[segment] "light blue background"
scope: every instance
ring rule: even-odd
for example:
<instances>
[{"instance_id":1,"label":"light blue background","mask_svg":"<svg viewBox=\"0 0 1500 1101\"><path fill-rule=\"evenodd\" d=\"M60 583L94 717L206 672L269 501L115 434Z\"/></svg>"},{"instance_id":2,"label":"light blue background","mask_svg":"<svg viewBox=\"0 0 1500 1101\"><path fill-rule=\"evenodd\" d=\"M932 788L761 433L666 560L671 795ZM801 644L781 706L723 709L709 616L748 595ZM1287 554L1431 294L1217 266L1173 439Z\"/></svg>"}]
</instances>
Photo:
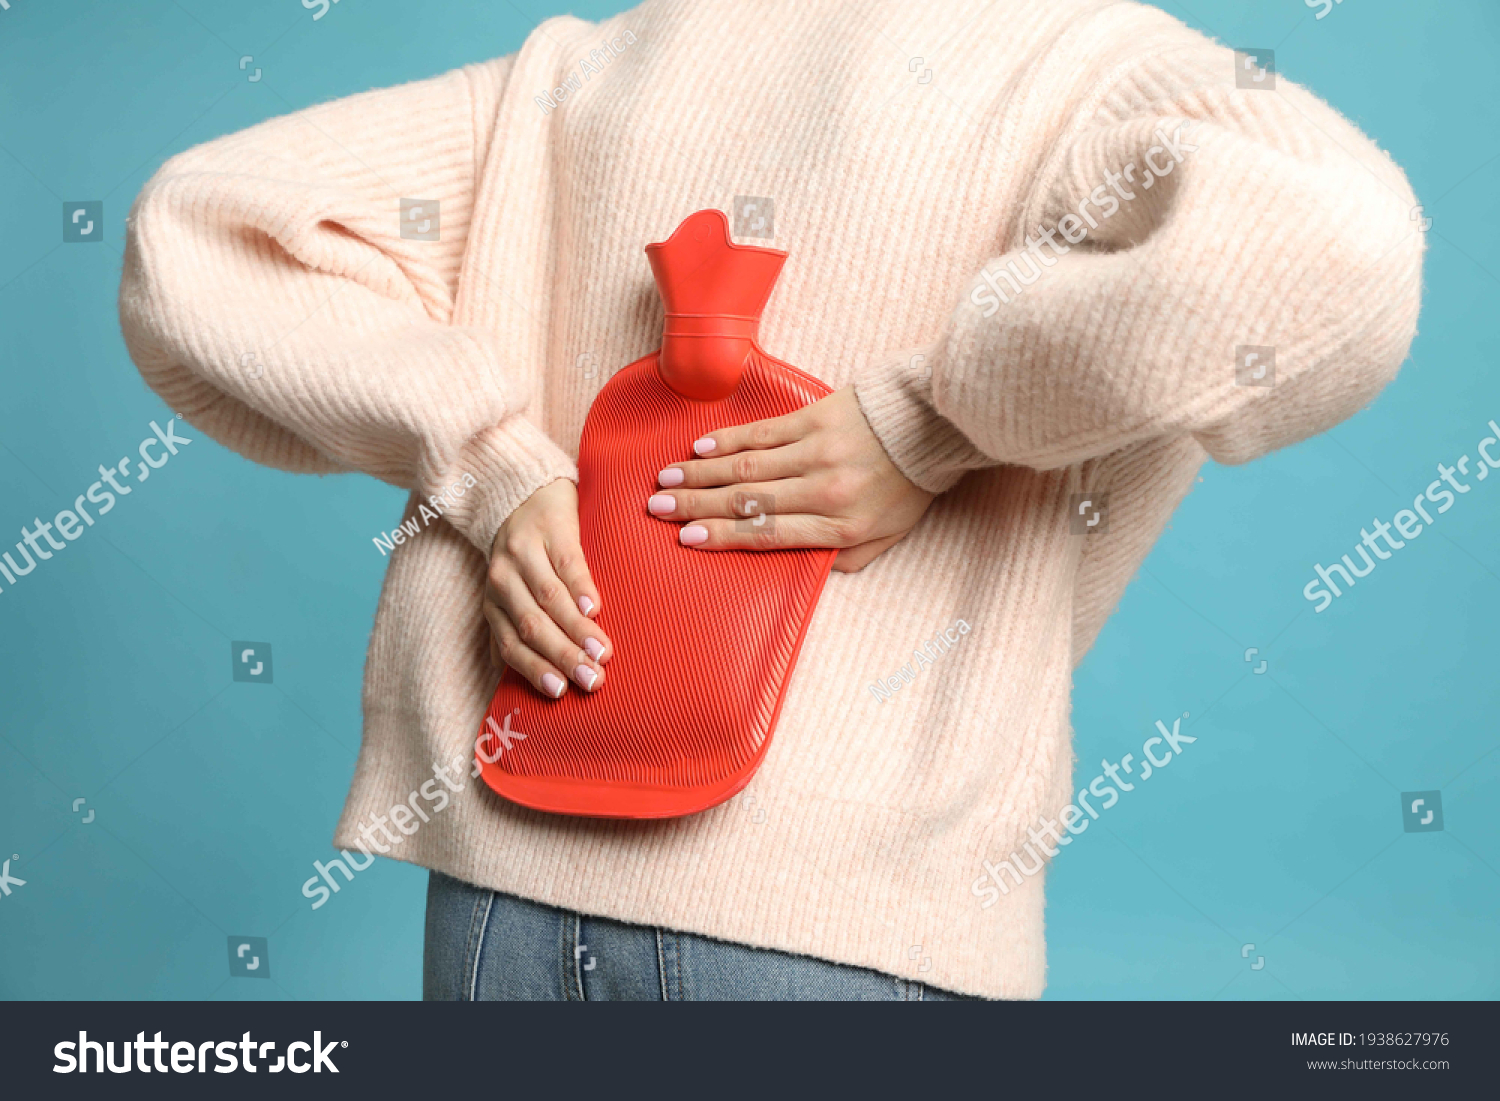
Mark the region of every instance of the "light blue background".
<instances>
[{"instance_id":1,"label":"light blue background","mask_svg":"<svg viewBox=\"0 0 1500 1101\"><path fill-rule=\"evenodd\" d=\"M1183 758L1129 795L1055 862L1049 884L1050 998L1490 998L1500 991L1495 915L1500 914L1500 688L1500 479L1475 485L1437 524L1320 616L1299 595L1313 565L1352 550L1361 526L1391 516L1500 419L1494 327L1500 267L1495 181L1500 172L1500 11L1491 0L1347 0L1319 22L1300 0L1197 0L1165 8L1229 45L1276 48L1280 72L1329 99L1395 155L1433 219L1421 333L1400 377L1370 409L1323 437L1243 468L1207 467L1079 673L1074 707L1080 782L1142 744L1154 721L1192 712ZM358 747L360 673L384 564L369 540L397 520L404 495L365 477L299 478L252 465L187 427L192 444L77 541L0 598L0 855L27 884L0 900L0 998L417 998L425 872L382 860L315 913L298 893L314 859L325 858ZM124 216L137 190L168 155L278 113L513 51L553 6L540 0L344 0L319 21L296 0L10 0L0 34L0 543L38 514L48 519L171 415L130 366L115 321ZM104 198L104 245L61 244L61 202ZM274 644L274 685L233 683L227 657L232 638ZM271 981L228 977L226 936L269 936ZM1403 833L1399 794L1440 788L1446 829ZM572 11L598 19L623 6L601 1Z\"/></svg>"}]
</instances>

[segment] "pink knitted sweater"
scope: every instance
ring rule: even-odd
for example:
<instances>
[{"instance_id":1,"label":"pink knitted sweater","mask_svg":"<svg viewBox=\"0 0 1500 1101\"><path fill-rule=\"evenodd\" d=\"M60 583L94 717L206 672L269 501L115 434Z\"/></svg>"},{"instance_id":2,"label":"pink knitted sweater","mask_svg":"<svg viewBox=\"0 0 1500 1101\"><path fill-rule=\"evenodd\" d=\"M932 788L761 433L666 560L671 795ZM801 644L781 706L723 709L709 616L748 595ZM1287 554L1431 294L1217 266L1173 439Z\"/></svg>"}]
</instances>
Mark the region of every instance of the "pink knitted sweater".
<instances>
[{"instance_id":1,"label":"pink knitted sweater","mask_svg":"<svg viewBox=\"0 0 1500 1101\"><path fill-rule=\"evenodd\" d=\"M120 307L126 341L147 383L191 423L250 459L295 472L365 471L442 510L392 551L366 666L363 748L336 839L557 906L859 965L987 997L1036 997L1044 987L1043 874L980 890L984 867L1024 848L1030 829L1071 802L1070 674L1206 458L1238 463L1327 429L1368 403L1397 370L1416 330L1423 245L1407 180L1388 156L1330 108L1286 79L1236 88L1236 56L1153 8L1101 0L778 0L651 0L603 25L562 17L541 24L516 55L280 117L173 157L143 191L132 213ZM833 575L817 608L766 763L741 797L689 819L644 823L557 818L503 803L464 768L495 681L479 606L488 547L503 518L539 486L572 476L583 417L607 374L658 346L663 317L642 250L700 207L737 214L743 240L791 251L761 328L765 347L838 387L853 383L873 430L903 472L940 496L912 534L858 575Z\"/></svg>"}]
</instances>

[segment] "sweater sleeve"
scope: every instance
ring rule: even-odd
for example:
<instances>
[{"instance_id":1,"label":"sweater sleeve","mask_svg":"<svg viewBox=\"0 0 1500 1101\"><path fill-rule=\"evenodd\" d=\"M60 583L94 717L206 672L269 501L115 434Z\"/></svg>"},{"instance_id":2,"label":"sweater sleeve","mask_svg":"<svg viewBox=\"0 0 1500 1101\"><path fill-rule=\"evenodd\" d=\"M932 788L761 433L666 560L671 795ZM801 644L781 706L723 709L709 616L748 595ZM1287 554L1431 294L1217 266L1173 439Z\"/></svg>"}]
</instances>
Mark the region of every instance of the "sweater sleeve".
<instances>
[{"instance_id":1,"label":"sweater sleeve","mask_svg":"<svg viewBox=\"0 0 1500 1101\"><path fill-rule=\"evenodd\" d=\"M485 553L504 517L535 490L559 477L577 478L574 463L526 414L529 379L489 332L450 324L473 209L477 178L492 139L498 101L511 61L503 59L408 85L366 93L263 123L173 157L142 190L129 220L119 311L127 347L148 384L189 422L249 459L296 472L362 471L395 485L433 496L471 474L475 484L445 509L444 517ZM494 286L465 293L504 293Z\"/></svg>"},{"instance_id":2,"label":"sweater sleeve","mask_svg":"<svg viewBox=\"0 0 1500 1101\"><path fill-rule=\"evenodd\" d=\"M1013 245L976 273L934 340L921 350L930 371L911 371L911 354L892 356L857 380L856 391L867 418L898 466L916 483L936 493L949 488L968 469L1004 463L1047 469L1067 466L1156 438L1190 434L1217 460L1236 464L1319 433L1359 410L1394 376L1416 332L1424 244L1410 187L1394 161L1330 107L1278 75L1274 92L1235 88L1234 54L1155 12L1154 48L1118 67L1123 76L1096 98L1042 165L1013 226L1001 227L1002 240Z\"/></svg>"}]
</instances>

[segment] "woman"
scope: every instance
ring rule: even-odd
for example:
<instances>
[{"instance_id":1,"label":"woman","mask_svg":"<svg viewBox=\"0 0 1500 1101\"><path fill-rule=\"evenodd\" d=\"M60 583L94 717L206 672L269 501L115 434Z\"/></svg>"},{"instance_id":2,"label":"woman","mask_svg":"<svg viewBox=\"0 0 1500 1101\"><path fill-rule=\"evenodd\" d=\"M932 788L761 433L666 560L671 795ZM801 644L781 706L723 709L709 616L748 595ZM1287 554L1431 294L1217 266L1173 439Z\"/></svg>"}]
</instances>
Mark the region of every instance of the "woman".
<instances>
[{"instance_id":1,"label":"woman","mask_svg":"<svg viewBox=\"0 0 1500 1101\"><path fill-rule=\"evenodd\" d=\"M192 423L251 459L298 472L362 471L412 491L406 520L441 502L442 516L393 551L367 661L364 745L336 840L431 868L425 992L439 998L1038 997L1045 981L1042 875L985 874L1014 851L1056 852L1058 812L1071 802L1070 676L1206 457L1238 463L1322 431L1367 404L1398 369L1416 329L1423 246L1403 172L1336 112L1286 80L1236 81L1247 61L1149 7L1096 0L1005 0L920 6L873 0L651 0L605 24L550 19L513 56L279 118L174 157L143 191L133 214L120 306L127 343L147 382ZM779 544L838 548L837 564L812 621L770 751L744 795L698 816L649 824L548 816L505 803L464 771L502 661L544 693L610 691L609 593L596 590L579 547L574 455L601 374L655 348L663 322L641 250L698 208L733 205L741 237L792 253L761 327L767 349L818 375L837 392L789 418L712 432L663 473L647 508L702 554L746 543L732 523L736 493L774 498ZM453 802L417 821L394 815L440 773Z\"/></svg>"}]
</instances>

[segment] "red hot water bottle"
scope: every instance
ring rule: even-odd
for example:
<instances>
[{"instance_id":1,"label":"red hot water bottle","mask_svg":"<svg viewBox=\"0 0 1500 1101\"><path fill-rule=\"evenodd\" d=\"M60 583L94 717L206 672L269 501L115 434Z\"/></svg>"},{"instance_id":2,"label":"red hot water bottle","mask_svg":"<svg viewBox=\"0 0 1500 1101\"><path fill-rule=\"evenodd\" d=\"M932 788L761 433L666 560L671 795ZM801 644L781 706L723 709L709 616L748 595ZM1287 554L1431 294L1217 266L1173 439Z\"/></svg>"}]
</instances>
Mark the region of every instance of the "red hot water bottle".
<instances>
[{"instance_id":1,"label":"red hot water bottle","mask_svg":"<svg viewBox=\"0 0 1500 1101\"><path fill-rule=\"evenodd\" d=\"M691 443L715 429L783 415L830 394L827 385L765 352L757 342L758 322L787 255L784 251L733 244L723 212L705 209L688 217L666 241L645 248L666 312L662 348L618 371L596 396L583 427L578 462L582 549L602 599L599 621L614 643L606 682L592 695L572 684L560 699L548 699L507 668L475 742L483 778L494 791L517 804L549 812L607 818L663 818L692 814L726 801L746 785L766 754L808 623L837 552L833 550L701 551L679 545L680 524L652 518L645 509L663 467L692 457ZM775 516L763 514L740 523L774 524Z\"/></svg>"}]
</instances>

